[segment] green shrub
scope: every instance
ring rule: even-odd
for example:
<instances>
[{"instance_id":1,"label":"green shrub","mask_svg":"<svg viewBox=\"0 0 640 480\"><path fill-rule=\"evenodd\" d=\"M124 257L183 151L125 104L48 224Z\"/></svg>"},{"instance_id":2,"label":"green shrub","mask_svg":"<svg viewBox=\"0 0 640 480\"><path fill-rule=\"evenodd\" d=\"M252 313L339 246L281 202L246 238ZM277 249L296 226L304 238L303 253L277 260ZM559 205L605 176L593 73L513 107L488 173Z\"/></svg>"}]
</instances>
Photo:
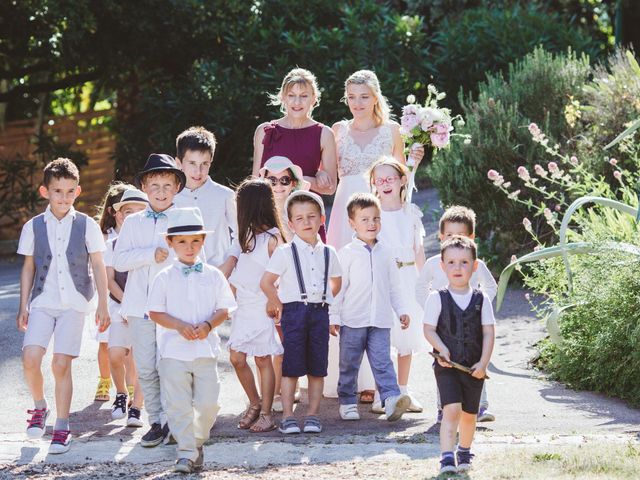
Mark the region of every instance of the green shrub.
<instances>
[{"instance_id":1,"label":"green shrub","mask_svg":"<svg viewBox=\"0 0 640 480\"><path fill-rule=\"evenodd\" d=\"M569 48L579 53L585 52L592 57L599 54L599 44L595 43L589 35L576 25L571 25L568 19L555 12L548 11L532 2L526 8L517 4L496 8L485 6L466 10L460 16L449 16L440 24L434 37L436 66L438 72L437 83L451 95L455 96L460 88L467 93L475 92L479 83L485 79L487 74L505 73L511 63L519 60L539 46L550 52L564 52Z\"/></svg>"},{"instance_id":2,"label":"green shrub","mask_svg":"<svg viewBox=\"0 0 640 480\"><path fill-rule=\"evenodd\" d=\"M428 168L428 172L439 192L442 203L448 205L456 203L473 206L477 214L479 235L487 241L486 245L490 252L497 253L502 262L528 242L525 233L519 226L527 211L525 206L509 201L506 196L499 196L487 189L487 173L491 168L501 172L513 172L520 164L532 171L535 163L542 163L540 157L545 148L532 142L527 126L534 121L547 132L551 146L561 141L569 134L564 115L564 108L568 98L576 94L586 82L589 74L589 62L586 56L578 57L575 53L553 54L538 48L523 59L510 66L506 79L501 74L491 75L480 85L477 97L466 95L459 96L466 125L460 132L472 135L472 144L453 143L451 149L440 151ZM534 202L539 203L541 196L534 196Z\"/></svg>"}]
</instances>

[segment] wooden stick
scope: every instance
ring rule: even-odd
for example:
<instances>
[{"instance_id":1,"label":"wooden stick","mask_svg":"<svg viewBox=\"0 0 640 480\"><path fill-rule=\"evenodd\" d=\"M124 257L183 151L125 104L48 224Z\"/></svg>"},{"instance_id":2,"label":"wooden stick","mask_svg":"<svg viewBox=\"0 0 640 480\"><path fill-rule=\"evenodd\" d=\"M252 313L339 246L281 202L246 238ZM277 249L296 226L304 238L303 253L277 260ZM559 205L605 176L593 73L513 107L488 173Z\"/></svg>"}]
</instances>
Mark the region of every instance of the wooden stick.
<instances>
[{"instance_id":1,"label":"wooden stick","mask_svg":"<svg viewBox=\"0 0 640 480\"><path fill-rule=\"evenodd\" d=\"M464 372L471 375L473 372L472 368L467 367L456 362L450 361L445 360L441 355L437 353L432 351L433 352L429 352L435 359L440 360L450 365L454 368ZM489 379L489 376L485 373L484 380Z\"/></svg>"}]
</instances>

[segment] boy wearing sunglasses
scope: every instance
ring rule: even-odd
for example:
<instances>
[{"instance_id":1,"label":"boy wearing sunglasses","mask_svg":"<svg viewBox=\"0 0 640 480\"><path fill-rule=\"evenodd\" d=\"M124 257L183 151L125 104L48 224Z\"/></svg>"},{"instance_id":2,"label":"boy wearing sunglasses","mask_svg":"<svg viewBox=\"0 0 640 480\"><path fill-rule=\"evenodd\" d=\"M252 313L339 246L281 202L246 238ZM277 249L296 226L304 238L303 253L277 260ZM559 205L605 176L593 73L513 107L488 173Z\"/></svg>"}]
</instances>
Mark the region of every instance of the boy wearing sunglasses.
<instances>
[{"instance_id":1,"label":"boy wearing sunglasses","mask_svg":"<svg viewBox=\"0 0 640 480\"><path fill-rule=\"evenodd\" d=\"M234 191L227 187L214 182L209 175L213 159L216 143L214 134L202 127L191 127L178 135L176 142L176 161L179 168L186 174L186 188L175 197L174 201L176 206L181 208L190 207L198 207L202 214L206 229L212 232L205 238L204 252L208 264L220 267L228 257L232 239L237 229L237 221L235 197Z\"/></svg>"}]
</instances>

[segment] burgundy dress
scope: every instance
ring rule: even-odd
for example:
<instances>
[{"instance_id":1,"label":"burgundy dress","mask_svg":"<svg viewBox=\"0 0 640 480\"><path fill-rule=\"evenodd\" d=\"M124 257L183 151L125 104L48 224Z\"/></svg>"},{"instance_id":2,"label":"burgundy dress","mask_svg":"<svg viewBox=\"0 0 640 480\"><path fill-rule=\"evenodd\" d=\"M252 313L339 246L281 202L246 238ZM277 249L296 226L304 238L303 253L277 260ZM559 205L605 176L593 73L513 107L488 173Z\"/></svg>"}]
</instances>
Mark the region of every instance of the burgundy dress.
<instances>
[{"instance_id":1,"label":"burgundy dress","mask_svg":"<svg viewBox=\"0 0 640 480\"><path fill-rule=\"evenodd\" d=\"M301 168L304 176L315 177L320 167L322 158L321 141L321 136L324 125L320 123L298 129L284 128L274 121L264 127L265 135L262 142L264 147L260 166L262 167L268 159L274 156L284 156ZM326 243L326 230L323 224L319 231L322 241Z\"/></svg>"}]
</instances>

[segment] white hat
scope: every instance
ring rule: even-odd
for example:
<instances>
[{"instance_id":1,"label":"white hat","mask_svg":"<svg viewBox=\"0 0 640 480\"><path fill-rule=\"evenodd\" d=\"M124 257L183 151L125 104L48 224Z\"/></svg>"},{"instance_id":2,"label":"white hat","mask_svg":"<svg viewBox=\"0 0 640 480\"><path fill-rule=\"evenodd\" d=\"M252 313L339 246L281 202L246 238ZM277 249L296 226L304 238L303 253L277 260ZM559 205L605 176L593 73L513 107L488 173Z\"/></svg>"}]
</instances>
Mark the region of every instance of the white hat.
<instances>
[{"instance_id":1,"label":"white hat","mask_svg":"<svg viewBox=\"0 0 640 480\"><path fill-rule=\"evenodd\" d=\"M287 169L290 170L296 182L296 186L293 191L302 190L309 190L311 183L304 179L302 170L300 166L294 164L289 158L282 156L273 156L268 159L259 171L261 178L266 178L267 171L273 173L279 173Z\"/></svg>"},{"instance_id":2,"label":"white hat","mask_svg":"<svg viewBox=\"0 0 640 480\"><path fill-rule=\"evenodd\" d=\"M125 204L130 203L134 203L142 205L146 207L148 204L148 199L147 195L143 192L135 188L131 188L124 191L120 201L114 204L113 203L113 208L116 212L120 210Z\"/></svg>"},{"instance_id":3,"label":"white hat","mask_svg":"<svg viewBox=\"0 0 640 480\"><path fill-rule=\"evenodd\" d=\"M204 229L204 224L201 212L198 207L190 207L186 208L176 208L172 209L167 212L168 220L168 224L167 231L162 234L168 236L181 235L194 235L212 233L212 231L208 231Z\"/></svg>"},{"instance_id":4,"label":"white hat","mask_svg":"<svg viewBox=\"0 0 640 480\"><path fill-rule=\"evenodd\" d=\"M325 210L323 201L321 197L315 193L308 191L298 190L293 192L289 195L285 201L284 208L285 212L287 212L287 218L288 216L288 208L290 203L293 198L300 197L305 197L314 202L320 207L321 215L325 216Z\"/></svg>"}]
</instances>

